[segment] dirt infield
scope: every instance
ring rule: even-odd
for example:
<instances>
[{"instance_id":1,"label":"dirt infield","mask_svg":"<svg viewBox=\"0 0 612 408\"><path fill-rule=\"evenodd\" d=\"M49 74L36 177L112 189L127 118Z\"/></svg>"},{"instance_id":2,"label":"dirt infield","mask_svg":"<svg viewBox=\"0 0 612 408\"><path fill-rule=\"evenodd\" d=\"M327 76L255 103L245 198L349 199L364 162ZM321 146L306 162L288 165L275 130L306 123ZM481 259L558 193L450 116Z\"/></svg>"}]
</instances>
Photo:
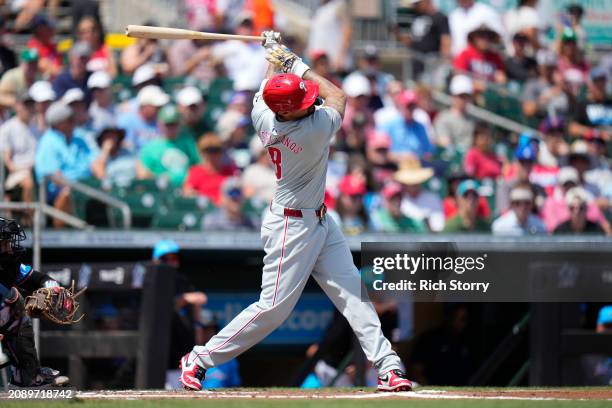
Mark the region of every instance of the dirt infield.
<instances>
[{"instance_id":1,"label":"dirt infield","mask_svg":"<svg viewBox=\"0 0 612 408\"><path fill-rule=\"evenodd\" d=\"M452 389L446 390L424 389L413 392L387 393L378 393L370 389L356 390L335 390L331 389L315 390L282 389L262 390L227 390L194 392L153 390L141 391L136 390L120 391L92 391L78 392L76 397L85 400L134 400L157 399L279 399L405 399L470 399L493 400L603 400L612 401L612 388L575 389L566 388L564 389L486 389L470 390Z\"/></svg>"}]
</instances>

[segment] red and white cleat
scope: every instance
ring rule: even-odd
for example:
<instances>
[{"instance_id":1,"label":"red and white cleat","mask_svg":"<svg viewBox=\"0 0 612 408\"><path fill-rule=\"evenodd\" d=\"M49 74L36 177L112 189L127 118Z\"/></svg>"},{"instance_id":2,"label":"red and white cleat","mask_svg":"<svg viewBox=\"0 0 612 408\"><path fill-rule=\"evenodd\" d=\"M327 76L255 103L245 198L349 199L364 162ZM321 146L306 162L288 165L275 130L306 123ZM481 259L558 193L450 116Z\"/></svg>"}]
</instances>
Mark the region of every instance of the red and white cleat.
<instances>
[{"instance_id":1,"label":"red and white cleat","mask_svg":"<svg viewBox=\"0 0 612 408\"><path fill-rule=\"evenodd\" d=\"M181 358L179 367L181 368L182 372L179 380L183 386L184 390L195 391L200 391L202 388L201 382L205 375L206 370L198 365L196 364L195 360L189 362L190 352Z\"/></svg>"},{"instance_id":2,"label":"red and white cleat","mask_svg":"<svg viewBox=\"0 0 612 408\"><path fill-rule=\"evenodd\" d=\"M402 371L396 369L388 372L385 375L378 377L378 385L377 387L378 391L386 392L390 392L411 391L415 387L416 383L410 381Z\"/></svg>"}]
</instances>

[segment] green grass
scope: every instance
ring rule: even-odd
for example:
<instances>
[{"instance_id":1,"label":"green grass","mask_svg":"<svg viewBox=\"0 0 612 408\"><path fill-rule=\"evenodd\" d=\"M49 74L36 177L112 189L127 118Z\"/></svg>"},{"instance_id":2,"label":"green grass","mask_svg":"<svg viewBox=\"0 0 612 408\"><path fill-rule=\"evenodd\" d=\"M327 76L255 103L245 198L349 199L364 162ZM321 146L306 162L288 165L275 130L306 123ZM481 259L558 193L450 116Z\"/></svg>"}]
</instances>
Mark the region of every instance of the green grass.
<instances>
[{"instance_id":1,"label":"green grass","mask_svg":"<svg viewBox=\"0 0 612 408\"><path fill-rule=\"evenodd\" d=\"M289 402L285 400L214 400L198 399L196 400L162 400L128 401L91 400L85 401L52 401L28 402L22 401L8 402L2 401L2 407L65 408L116 408L120 407L133 408L160 408L164 407L181 408L284 408L289 407L294 408L385 408L521 408L527 407L598 408L610 407L611 403L607 401L540 401L460 400L346 400L293 400Z\"/></svg>"}]
</instances>

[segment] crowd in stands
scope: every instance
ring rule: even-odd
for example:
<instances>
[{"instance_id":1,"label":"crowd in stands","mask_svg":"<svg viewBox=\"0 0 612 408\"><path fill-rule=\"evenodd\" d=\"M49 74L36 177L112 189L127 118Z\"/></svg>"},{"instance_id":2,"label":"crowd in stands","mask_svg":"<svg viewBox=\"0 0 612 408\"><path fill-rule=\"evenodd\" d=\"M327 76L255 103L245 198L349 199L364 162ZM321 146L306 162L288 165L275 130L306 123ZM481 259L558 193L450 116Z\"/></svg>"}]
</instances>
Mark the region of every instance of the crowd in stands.
<instances>
[{"instance_id":1,"label":"crowd in stands","mask_svg":"<svg viewBox=\"0 0 612 408\"><path fill-rule=\"evenodd\" d=\"M382 58L375 46L352 50L350 13L344 0L322 0L312 19L314 29L305 40L287 35L283 41L302 56L315 71L342 87L348 98L344 121L330 148L326 204L347 235L365 232L408 232L485 233L518 235L579 233L612 234L610 223L612 188L610 153L612 55L588 61L584 53L589 41L581 22L585 10L571 4L551 34L542 26L536 0L519 0L517 7L503 15L484 3L473 0L457 0L457 7L447 16L436 9L434 0L409 0L414 17L411 25L389 33L399 45L453 67L443 90L452 97L449 107L434 104L431 88L417 81L427 65L416 59L413 78L397 78L383 70ZM253 130L250 117L253 95L259 88L267 66L260 43L234 40L219 42L140 39L120 50L111 49L104 41L105 30L95 6L74 21L73 44L65 54L58 52L55 20L46 12L28 13L18 21L31 36L25 46L18 49L4 41L0 70L0 148L6 172L4 200L31 201L41 193L50 205L69 213L74 212L73 191L64 181L97 180L106 191L128 187L138 180L162 180L168 193L210 201L211 210L199 215L196 226L205 230L257 229L260 205L273 199L276 177L267 153ZM280 24L270 1L233 1L228 9L204 6L219 2L185 1L189 28L249 35ZM485 92L496 87L521 89L522 116L538 130L518 135L476 120L469 112L469 104L482 105Z\"/></svg>"}]
</instances>

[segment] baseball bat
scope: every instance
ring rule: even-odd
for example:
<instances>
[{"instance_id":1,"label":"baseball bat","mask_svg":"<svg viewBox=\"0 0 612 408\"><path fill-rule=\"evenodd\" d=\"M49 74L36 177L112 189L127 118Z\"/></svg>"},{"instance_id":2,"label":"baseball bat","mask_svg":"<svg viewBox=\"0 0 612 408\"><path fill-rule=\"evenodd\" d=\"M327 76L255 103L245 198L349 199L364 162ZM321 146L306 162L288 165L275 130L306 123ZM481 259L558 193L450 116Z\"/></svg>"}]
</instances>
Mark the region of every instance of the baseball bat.
<instances>
[{"instance_id":1,"label":"baseball bat","mask_svg":"<svg viewBox=\"0 0 612 408\"><path fill-rule=\"evenodd\" d=\"M233 35L229 34L212 33L166 27L159 27L136 25L128 25L126 28L126 36L134 38L165 39L184 39L207 40L228 40L261 41L265 38L261 36Z\"/></svg>"}]
</instances>

